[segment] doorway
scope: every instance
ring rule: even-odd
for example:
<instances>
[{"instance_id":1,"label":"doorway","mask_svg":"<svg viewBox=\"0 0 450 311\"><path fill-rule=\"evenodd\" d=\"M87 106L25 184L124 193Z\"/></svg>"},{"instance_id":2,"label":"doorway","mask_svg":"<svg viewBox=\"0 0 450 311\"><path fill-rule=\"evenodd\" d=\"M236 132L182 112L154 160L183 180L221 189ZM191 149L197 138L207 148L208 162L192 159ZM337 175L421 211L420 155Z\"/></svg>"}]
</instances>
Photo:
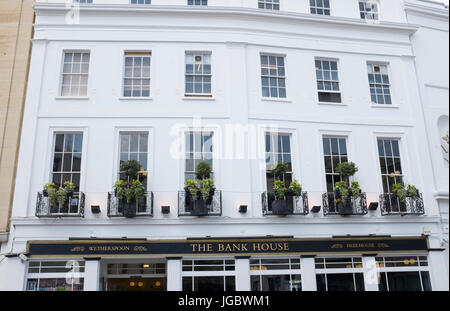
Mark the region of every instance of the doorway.
<instances>
[{"instance_id":1,"label":"doorway","mask_svg":"<svg viewBox=\"0 0 450 311\"><path fill-rule=\"evenodd\" d=\"M103 277L103 289L106 291L167 291L167 277L166 264L165 260L159 259L150 259L145 261L141 260L139 261L129 260L126 262L117 260L105 262Z\"/></svg>"},{"instance_id":2,"label":"doorway","mask_svg":"<svg viewBox=\"0 0 450 311\"><path fill-rule=\"evenodd\" d=\"M109 291L166 291L166 280L163 278L108 278L106 282L106 290Z\"/></svg>"}]
</instances>

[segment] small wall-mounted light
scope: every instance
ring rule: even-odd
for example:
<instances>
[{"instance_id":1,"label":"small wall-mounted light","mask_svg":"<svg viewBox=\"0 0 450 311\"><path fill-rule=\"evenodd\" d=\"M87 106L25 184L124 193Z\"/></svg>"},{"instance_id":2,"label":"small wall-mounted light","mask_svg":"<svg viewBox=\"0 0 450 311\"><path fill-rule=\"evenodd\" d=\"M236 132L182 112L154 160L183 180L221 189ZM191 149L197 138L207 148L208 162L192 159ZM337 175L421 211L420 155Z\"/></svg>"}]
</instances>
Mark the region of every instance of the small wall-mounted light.
<instances>
[{"instance_id":1,"label":"small wall-mounted light","mask_svg":"<svg viewBox=\"0 0 450 311\"><path fill-rule=\"evenodd\" d=\"M99 214L101 211L100 206L98 205L91 205L91 210L92 214Z\"/></svg>"},{"instance_id":2,"label":"small wall-mounted light","mask_svg":"<svg viewBox=\"0 0 450 311\"><path fill-rule=\"evenodd\" d=\"M170 206L161 206L161 213L164 214L169 214L170 212Z\"/></svg>"},{"instance_id":3,"label":"small wall-mounted light","mask_svg":"<svg viewBox=\"0 0 450 311\"><path fill-rule=\"evenodd\" d=\"M248 206L246 205L240 205L239 208L239 213L247 213Z\"/></svg>"},{"instance_id":4,"label":"small wall-mounted light","mask_svg":"<svg viewBox=\"0 0 450 311\"><path fill-rule=\"evenodd\" d=\"M313 206L311 210L312 213L316 213L320 212L321 208L321 206Z\"/></svg>"},{"instance_id":5,"label":"small wall-mounted light","mask_svg":"<svg viewBox=\"0 0 450 311\"><path fill-rule=\"evenodd\" d=\"M371 202L369 205L369 210L374 211L376 211L378 209L379 203L377 202Z\"/></svg>"}]
</instances>

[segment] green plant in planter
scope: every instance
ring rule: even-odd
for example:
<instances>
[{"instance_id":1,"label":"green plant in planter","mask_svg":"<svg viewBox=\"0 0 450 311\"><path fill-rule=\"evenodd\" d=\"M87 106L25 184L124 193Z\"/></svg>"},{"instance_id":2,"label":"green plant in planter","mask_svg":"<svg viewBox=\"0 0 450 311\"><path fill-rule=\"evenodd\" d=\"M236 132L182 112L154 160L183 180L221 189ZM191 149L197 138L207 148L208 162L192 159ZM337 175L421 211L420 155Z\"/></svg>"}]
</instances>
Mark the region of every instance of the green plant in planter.
<instances>
[{"instance_id":1,"label":"green plant in planter","mask_svg":"<svg viewBox=\"0 0 450 311\"><path fill-rule=\"evenodd\" d=\"M196 175L198 180L200 180L209 179L212 171L210 164L208 162L202 161L203 162L199 162L196 168Z\"/></svg>"},{"instance_id":2,"label":"green plant in planter","mask_svg":"<svg viewBox=\"0 0 450 311\"><path fill-rule=\"evenodd\" d=\"M352 195L355 200L359 197L361 192L360 185L358 182L352 180L350 188L352 193Z\"/></svg>"},{"instance_id":3,"label":"green plant in planter","mask_svg":"<svg viewBox=\"0 0 450 311\"><path fill-rule=\"evenodd\" d=\"M54 206L57 204L57 194L58 186L54 183L48 183L44 185L44 192L49 199L51 205Z\"/></svg>"},{"instance_id":4,"label":"green plant in planter","mask_svg":"<svg viewBox=\"0 0 450 311\"><path fill-rule=\"evenodd\" d=\"M75 184L69 181L65 181L67 182L64 182L63 187L58 187L56 184L52 183L48 183L44 185L44 191L47 195L49 198L50 204L53 206L60 205L58 206L63 206L67 200L68 195L74 192L75 188Z\"/></svg>"},{"instance_id":5,"label":"green plant in planter","mask_svg":"<svg viewBox=\"0 0 450 311\"><path fill-rule=\"evenodd\" d=\"M210 199L211 195L215 190L215 181L209 178L212 171L210 166L208 162L200 162L196 168L196 175L198 180L189 179L185 183L184 189L189 193L194 201L196 201L199 199L204 199L202 200L207 201ZM201 198L199 198L199 192L201 196Z\"/></svg>"},{"instance_id":6,"label":"green plant in planter","mask_svg":"<svg viewBox=\"0 0 450 311\"><path fill-rule=\"evenodd\" d=\"M137 202L144 197L144 194L145 190L142 184L139 180L132 180L131 183L129 190L132 194L132 198ZM129 203L132 201L127 199L128 203Z\"/></svg>"},{"instance_id":7,"label":"green plant in planter","mask_svg":"<svg viewBox=\"0 0 450 311\"><path fill-rule=\"evenodd\" d=\"M335 191L338 191L340 195L343 202L347 202L347 201L349 197L349 192L350 194L349 188L346 182L345 181L335 182Z\"/></svg>"},{"instance_id":8,"label":"green plant in planter","mask_svg":"<svg viewBox=\"0 0 450 311\"><path fill-rule=\"evenodd\" d=\"M193 199L193 200L197 200L198 196L199 189L197 180L190 179L185 182L185 191L189 192Z\"/></svg>"},{"instance_id":9,"label":"green plant in planter","mask_svg":"<svg viewBox=\"0 0 450 311\"><path fill-rule=\"evenodd\" d=\"M355 199L359 197L361 192L359 183L355 181L350 182L350 185L348 185L347 181L349 177L354 176L358 172L358 168L354 162L343 162L336 167L335 172L342 176L344 180L339 182L335 183L335 191L339 192L341 196L342 201L346 203L350 197L350 196Z\"/></svg>"},{"instance_id":10,"label":"green plant in planter","mask_svg":"<svg viewBox=\"0 0 450 311\"><path fill-rule=\"evenodd\" d=\"M122 180L118 180L114 185L115 194L121 201L125 197L126 189L128 185L128 183Z\"/></svg>"},{"instance_id":11,"label":"green plant in planter","mask_svg":"<svg viewBox=\"0 0 450 311\"><path fill-rule=\"evenodd\" d=\"M202 186L200 189L202 196L203 200L207 201L210 197L212 192L215 190L215 184L214 180L210 179L205 179L203 180L202 181Z\"/></svg>"},{"instance_id":12,"label":"green plant in planter","mask_svg":"<svg viewBox=\"0 0 450 311\"><path fill-rule=\"evenodd\" d=\"M120 180L115 183L114 188L116 195L119 200L125 200L128 202L126 203L131 203L133 200L138 201L142 198L144 197L145 190L144 187L141 182L137 180L133 180L129 183L126 182L122 180Z\"/></svg>"},{"instance_id":13,"label":"green plant in planter","mask_svg":"<svg viewBox=\"0 0 450 311\"><path fill-rule=\"evenodd\" d=\"M413 200L417 200L419 197L419 190L413 185L408 185L407 188L407 196L412 198Z\"/></svg>"},{"instance_id":14,"label":"green plant in planter","mask_svg":"<svg viewBox=\"0 0 450 311\"><path fill-rule=\"evenodd\" d=\"M278 200L282 200L285 198L286 192L287 190L283 181L281 180L275 180L273 189L275 193L275 195Z\"/></svg>"},{"instance_id":15,"label":"green plant in planter","mask_svg":"<svg viewBox=\"0 0 450 311\"><path fill-rule=\"evenodd\" d=\"M76 187L75 188L75 184L69 181L66 181L64 184L64 188L66 189L68 193L72 193L74 192Z\"/></svg>"},{"instance_id":16,"label":"green plant in planter","mask_svg":"<svg viewBox=\"0 0 450 311\"><path fill-rule=\"evenodd\" d=\"M287 164L282 162L278 162L276 166L270 171L270 174L277 180L279 180L283 178L283 177L286 173L288 169L288 165Z\"/></svg>"},{"instance_id":17,"label":"green plant in planter","mask_svg":"<svg viewBox=\"0 0 450 311\"><path fill-rule=\"evenodd\" d=\"M60 187L56 192L56 196L59 206L63 206L67 199L68 193L68 192L64 187Z\"/></svg>"},{"instance_id":18,"label":"green plant in planter","mask_svg":"<svg viewBox=\"0 0 450 311\"><path fill-rule=\"evenodd\" d=\"M335 172L339 174L344 177L347 177L354 176L358 171L359 170L355 163L351 162L345 162L341 163L336 167Z\"/></svg>"},{"instance_id":19,"label":"green plant in planter","mask_svg":"<svg viewBox=\"0 0 450 311\"><path fill-rule=\"evenodd\" d=\"M299 184L297 180L293 180L295 181L292 181L289 187L289 190L292 192L295 197L300 197L302 193L302 188L301 184Z\"/></svg>"},{"instance_id":20,"label":"green plant in planter","mask_svg":"<svg viewBox=\"0 0 450 311\"><path fill-rule=\"evenodd\" d=\"M121 173L122 171L128 179L132 179L136 177L141 170L141 165L138 161L134 160L129 160L125 162L123 162L120 166Z\"/></svg>"},{"instance_id":21,"label":"green plant in planter","mask_svg":"<svg viewBox=\"0 0 450 311\"><path fill-rule=\"evenodd\" d=\"M404 187L403 184L398 183L393 185L393 192L397 195L398 199L402 202L405 202L406 200L407 195L407 191Z\"/></svg>"},{"instance_id":22,"label":"green plant in planter","mask_svg":"<svg viewBox=\"0 0 450 311\"><path fill-rule=\"evenodd\" d=\"M44 185L44 192L47 192L48 194L49 190L53 189L57 189L59 187L54 183L48 183Z\"/></svg>"},{"instance_id":23,"label":"green plant in planter","mask_svg":"<svg viewBox=\"0 0 450 311\"><path fill-rule=\"evenodd\" d=\"M128 204L134 201L138 201L143 198L145 193L145 189L143 185L137 178L138 174L141 170L141 165L138 161L134 160L130 160L121 164L121 172L127 177L127 181L121 179L117 181L114 185L115 194L120 201L126 200Z\"/></svg>"},{"instance_id":24,"label":"green plant in planter","mask_svg":"<svg viewBox=\"0 0 450 311\"><path fill-rule=\"evenodd\" d=\"M403 184L398 183L393 185L393 191L401 202L405 202L408 197L412 198L413 200L417 200L419 197L419 190L413 185L408 185L406 189L405 188Z\"/></svg>"}]
</instances>

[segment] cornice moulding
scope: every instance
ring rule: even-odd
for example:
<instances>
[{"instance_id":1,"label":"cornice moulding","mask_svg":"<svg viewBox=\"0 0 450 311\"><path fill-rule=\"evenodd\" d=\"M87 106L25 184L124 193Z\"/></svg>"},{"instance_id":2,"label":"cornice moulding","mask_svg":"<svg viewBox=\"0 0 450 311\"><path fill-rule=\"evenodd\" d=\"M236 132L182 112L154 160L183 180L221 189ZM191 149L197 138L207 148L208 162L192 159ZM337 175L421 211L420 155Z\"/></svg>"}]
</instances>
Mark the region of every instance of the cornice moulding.
<instances>
[{"instance_id":1,"label":"cornice moulding","mask_svg":"<svg viewBox=\"0 0 450 311\"><path fill-rule=\"evenodd\" d=\"M370 24L360 20L356 19L340 17L331 17L315 16L310 14L286 12L269 12L258 9L230 7L216 7L198 8L182 6L166 6L154 5L147 7L133 7L129 5L114 5L91 4L87 5L79 5L80 12L108 12L115 13L119 12L134 13L161 14L206 14L210 16L213 14L219 15L226 14L232 16L236 16L259 17L290 21L299 21L313 23L320 23L330 25L340 25L352 27L359 27L372 30L388 30L392 31L405 32L410 35L415 33L419 28L419 26L410 24L401 23L385 22L374 24ZM45 12L67 12L71 9L64 4L44 3L35 3L34 8L37 14L45 14Z\"/></svg>"},{"instance_id":2,"label":"cornice moulding","mask_svg":"<svg viewBox=\"0 0 450 311\"><path fill-rule=\"evenodd\" d=\"M426 15L430 17L433 17L446 20L447 22L449 19L449 9L442 5L442 8L436 8L428 6L415 3L407 2L405 2L404 7L405 11L407 12L418 13L422 15Z\"/></svg>"}]
</instances>

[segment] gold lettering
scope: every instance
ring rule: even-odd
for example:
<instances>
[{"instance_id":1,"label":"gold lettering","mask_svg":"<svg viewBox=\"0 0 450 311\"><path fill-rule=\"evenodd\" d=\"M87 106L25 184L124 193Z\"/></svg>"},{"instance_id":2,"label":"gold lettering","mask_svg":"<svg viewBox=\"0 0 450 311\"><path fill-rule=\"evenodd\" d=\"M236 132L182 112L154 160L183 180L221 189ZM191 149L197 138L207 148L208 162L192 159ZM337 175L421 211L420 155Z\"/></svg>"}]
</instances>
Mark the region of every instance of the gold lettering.
<instances>
[{"instance_id":1,"label":"gold lettering","mask_svg":"<svg viewBox=\"0 0 450 311\"><path fill-rule=\"evenodd\" d=\"M259 243L253 243L253 251L258 251L259 252L261 250L260 245Z\"/></svg>"},{"instance_id":2,"label":"gold lettering","mask_svg":"<svg viewBox=\"0 0 450 311\"><path fill-rule=\"evenodd\" d=\"M196 252L196 244L190 244L190 245L192 248L192 252Z\"/></svg>"}]
</instances>

